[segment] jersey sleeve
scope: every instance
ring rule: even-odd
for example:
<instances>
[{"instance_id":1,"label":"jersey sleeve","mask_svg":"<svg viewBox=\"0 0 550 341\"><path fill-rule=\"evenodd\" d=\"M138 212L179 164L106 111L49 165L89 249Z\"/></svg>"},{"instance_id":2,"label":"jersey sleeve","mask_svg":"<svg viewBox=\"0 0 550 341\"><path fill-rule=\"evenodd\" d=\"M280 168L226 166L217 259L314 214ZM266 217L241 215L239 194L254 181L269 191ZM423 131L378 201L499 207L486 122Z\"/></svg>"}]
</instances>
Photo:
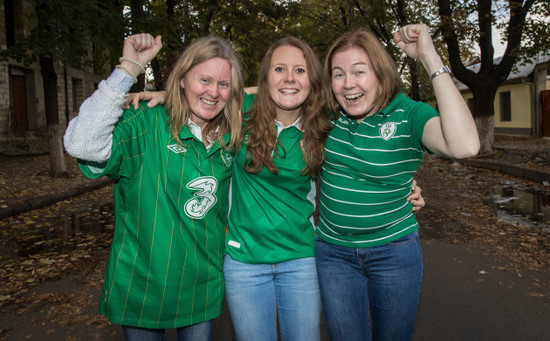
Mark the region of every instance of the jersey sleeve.
<instances>
[{"instance_id":1,"label":"jersey sleeve","mask_svg":"<svg viewBox=\"0 0 550 341\"><path fill-rule=\"evenodd\" d=\"M419 145L421 145L424 150L430 152L422 143L422 137L425 125L431 118L438 117L439 114L433 107L426 103L422 102L417 102L414 106L409 119L411 123L412 134L415 141L418 141Z\"/></svg>"}]
</instances>

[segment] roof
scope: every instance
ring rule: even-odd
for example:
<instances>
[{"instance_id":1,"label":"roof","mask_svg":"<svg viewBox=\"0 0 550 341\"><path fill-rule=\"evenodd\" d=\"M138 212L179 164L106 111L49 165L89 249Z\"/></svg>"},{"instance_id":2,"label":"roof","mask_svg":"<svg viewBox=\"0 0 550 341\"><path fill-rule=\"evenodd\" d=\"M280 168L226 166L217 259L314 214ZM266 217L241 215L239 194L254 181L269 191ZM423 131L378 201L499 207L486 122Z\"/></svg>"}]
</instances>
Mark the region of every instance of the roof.
<instances>
[{"instance_id":1,"label":"roof","mask_svg":"<svg viewBox=\"0 0 550 341\"><path fill-rule=\"evenodd\" d=\"M536 66L550 61L550 55L546 54L544 55L540 55L532 62L524 62L526 63L517 62L507 78L507 82L508 81L516 79L526 78L532 73ZM457 88L461 91L470 89L466 85L459 81L454 79ZM477 73L479 71L481 63L476 63L466 68ZM499 64L503 56L500 56L494 59L494 64Z\"/></svg>"}]
</instances>

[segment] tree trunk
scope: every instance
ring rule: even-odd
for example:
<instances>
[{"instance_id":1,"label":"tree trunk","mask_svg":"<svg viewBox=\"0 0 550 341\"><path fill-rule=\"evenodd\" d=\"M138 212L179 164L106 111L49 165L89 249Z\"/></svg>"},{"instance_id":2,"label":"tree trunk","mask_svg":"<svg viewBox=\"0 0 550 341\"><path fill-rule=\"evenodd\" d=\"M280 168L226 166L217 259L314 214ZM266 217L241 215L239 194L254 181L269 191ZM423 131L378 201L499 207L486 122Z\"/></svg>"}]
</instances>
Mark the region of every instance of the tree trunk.
<instances>
[{"instance_id":1,"label":"tree trunk","mask_svg":"<svg viewBox=\"0 0 550 341\"><path fill-rule=\"evenodd\" d=\"M419 71L416 62L413 58L407 57L406 61L409 66L410 72L411 81L410 94L411 99L418 101L422 100L421 99L420 97L419 80Z\"/></svg>"},{"instance_id":2,"label":"tree trunk","mask_svg":"<svg viewBox=\"0 0 550 341\"><path fill-rule=\"evenodd\" d=\"M496 89L492 89L487 87L479 88L474 93L474 107L473 114L477 127L480 140L480 149L479 154L485 154L493 151L494 139L494 102L496 93Z\"/></svg>"},{"instance_id":3,"label":"tree trunk","mask_svg":"<svg viewBox=\"0 0 550 341\"><path fill-rule=\"evenodd\" d=\"M480 149L479 154L484 154L492 152L494 150L493 145L494 147L494 115L490 116L475 117L475 121L478 131L480 142Z\"/></svg>"},{"instance_id":4,"label":"tree trunk","mask_svg":"<svg viewBox=\"0 0 550 341\"><path fill-rule=\"evenodd\" d=\"M39 59L41 72L43 83L46 116L46 120L48 129L48 137L50 149L50 175L53 177L58 177L67 176L67 172L64 160L61 129L59 123L59 121L57 76L55 72L53 60L51 57L40 57Z\"/></svg>"},{"instance_id":5,"label":"tree trunk","mask_svg":"<svg viewBox=\"0 0 550 341\"><path fill-rule=\"evenodd\" d=\"M68 173L66 169L62 139L64 133L59 124L48 124L48 135L50 155L50 175L55 178L62 177L67 177Z\"/></svg>"}]
</instances>

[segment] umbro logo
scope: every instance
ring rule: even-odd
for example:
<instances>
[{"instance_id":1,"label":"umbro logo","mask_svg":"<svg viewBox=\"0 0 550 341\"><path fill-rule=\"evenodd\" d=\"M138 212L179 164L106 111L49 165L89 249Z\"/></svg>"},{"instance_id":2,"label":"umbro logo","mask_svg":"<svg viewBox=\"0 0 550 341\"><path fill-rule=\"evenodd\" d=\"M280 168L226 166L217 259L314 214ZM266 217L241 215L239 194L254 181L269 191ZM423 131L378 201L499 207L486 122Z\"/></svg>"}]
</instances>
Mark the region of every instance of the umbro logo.
<instances>
[{"instance_id":1,"label":"umbro logo","mask_svg":"<svg viewBox=\"0 0 550 341\"><path fill-rule=\"evenodd\" d=\"M185 153L186 151L186 149L181 146L176 144L171 144L173 145L167 145L167 148L171 150L172 152L177 153Z\"/></svg>"}]
</instances>

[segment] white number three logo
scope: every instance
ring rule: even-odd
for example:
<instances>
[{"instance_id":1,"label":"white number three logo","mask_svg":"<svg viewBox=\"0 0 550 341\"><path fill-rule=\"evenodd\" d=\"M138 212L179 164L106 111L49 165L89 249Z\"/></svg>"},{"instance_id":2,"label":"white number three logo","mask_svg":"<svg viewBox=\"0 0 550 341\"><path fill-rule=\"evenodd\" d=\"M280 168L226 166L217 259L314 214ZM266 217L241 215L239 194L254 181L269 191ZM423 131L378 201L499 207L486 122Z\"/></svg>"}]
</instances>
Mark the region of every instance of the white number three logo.
<instances>
[{"instance_id":1,"label":"white number three logo","mask_svg":"<svg viewBox=\"0 0 550 341\"><path fill-rule=\"evenodd\" d=\"M187 216L194 219L200 219L204 217L210 208L216 204L217 200L215 194L218 188L217 180L213 177L202 177L187 183L187 188L198 191L194 195L194 197L190 199L185 203L184 210Z\"/></svg>"}]
</instances>

